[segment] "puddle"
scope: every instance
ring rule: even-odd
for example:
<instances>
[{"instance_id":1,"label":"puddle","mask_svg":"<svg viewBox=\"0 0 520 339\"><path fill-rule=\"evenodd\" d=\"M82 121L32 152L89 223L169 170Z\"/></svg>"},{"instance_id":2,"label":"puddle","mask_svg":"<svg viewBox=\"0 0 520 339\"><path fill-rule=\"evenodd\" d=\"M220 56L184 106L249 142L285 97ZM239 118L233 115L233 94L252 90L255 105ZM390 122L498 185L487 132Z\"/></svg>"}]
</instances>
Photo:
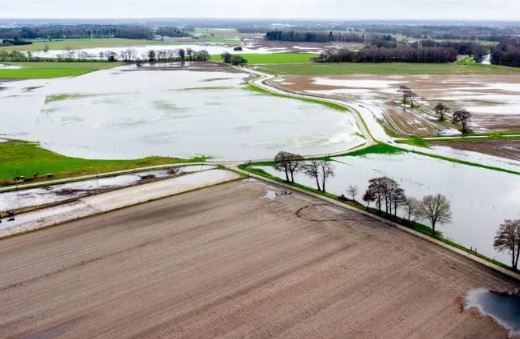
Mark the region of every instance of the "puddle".
<instances>
[{"instance_id":1,"label":"puddle","mask_svg":"<svg viewBox=\"0 0 520 339\"><path fill-rule=\"evenodd\" d=\"M510 335L520 335L520 295L511 293L494 291L483 288L478 288L468 292L465 298L465 310L475 308L483 315L489 316L508 330Z\"/></svg>"}]
</instances>

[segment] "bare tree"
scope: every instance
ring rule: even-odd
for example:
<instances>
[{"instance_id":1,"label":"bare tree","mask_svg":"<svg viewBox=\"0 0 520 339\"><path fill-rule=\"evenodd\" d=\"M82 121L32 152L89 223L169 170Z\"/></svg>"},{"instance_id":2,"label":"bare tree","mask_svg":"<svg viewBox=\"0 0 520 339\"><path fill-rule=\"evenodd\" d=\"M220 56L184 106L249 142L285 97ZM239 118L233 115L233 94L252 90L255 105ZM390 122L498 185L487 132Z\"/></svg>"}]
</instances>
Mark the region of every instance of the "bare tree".
<instances>
[{"instance_id":1,"label":"bare tree","mask_svg":"<svg viewBox=\"0 0 520 339\"><path fill-rule=\"evenodd\" d=\"M443 224L451 221L451 210L449 201L446 196L439 194L435 195L429 195L423 198L418 211L418 215L421 219L425 219L429 220L432 228L432 235L435 235L435 228L437 223Z\"/></svg>"},{"instance_id":2,"label":"bare tree","mask_svg":"<svg viewBox=\"0 0 520 339\"><path fill-rule=\"evenodd\" d=\"M449 107L444 104L440 102L434 107L434 109L438 116L438 120L442 122L443 121L445 120L445 114L449 111Z\"/></svg>"},{"instance_id":3,"label":"bare tree","mask_svg":"<svg viewBox=\"0 0 520 339\"><path fill-rule=\"evenodd\" d=\"M328 178L334 176L334 167L328 161L322 160L313 160L305 165L304 170L305 174L310 177L315 179L317 188L319 191L326 192L326 182Z\"/></svg>"},{"instance_id":4,"label":"bare tree","mask_svg":"<svg viewBox=\"0 0 520 339\"><path fill-rule=\"evenodd\" d=\"M382 210L383 203L385 208L385 213L396 216L398 207L404 204L406 198L403 190L396 181L390 178L386 177L379 177L369 180L369 184L367 192L374 200L379 211L383 211Z\"/></svg>"},{"instance_id":5,"label":"bare tree","mask_svg":"<svg viewBox=\"0 0 520 339\"><path fill-rule=\"evenodd\" d=\"M373 195L368 189L363 196L363 201L367 204L367 208L371 207L370 206L370 203L375 201L376 199Z\"/></svg>"},{"instance_id":6,"label":"bare tree","mask_svg":"<svg viewBox=\"0 0 520 339\"><path fill-rule=\"evenodd\" d=\"M179 49L177 52L178 55L181 60L181 61L185 61L186 51L183 49Z\"/></svg>"},{"instance_id":7,"label":"bare tree","mask_svg":"<svg viewBox=\"0 0 520 339\"><path fill-rule=\"evenodd\" d=\"M350 185L347 189L347 193L351 196L353 201L356 201L356 197L358 193L358 187L354 185Z\"/></svg>"},{"instance_id":8,"label":"bare tree","mask_svg":"<svg viewBox=\"0 0 520 339\"><path fill-rule=\"evenodd\" d=\"M468 130L467 126L471 117L471 113L466 110L458 110L460 111L455 111L453 114L452 121L453 123L460 124L462 127L461 133L465 134L469 131Z\"/></svg>"},{"instance_id":9,"label":"bare tree","mask_svg":"<svg viewBox=\"0 0 520 339\"><path fill-rule=\"evenodd\" d=\"M494 247L499 251L505 251L510 252L511 256L511 266L514 270L518 270L518 263L520 255L520 219L515 220L505 220L503 224L501 224L496 234L494 241Z\"/></svg>"},{"instance_id":10,"label":"bare tree","mask_svg":"<svg viewBox=\"0 0 520 339\"><path fill-rule=\"evenodd\" d=\"M294 175L298 170L302 168L303 164L302 161L304 160L303 156L296 154L292 153L281 151L275 156L276 165L275 163L274 168L280 171L285 171L286 181L294 184Z\"/></svg>"},{"instance_id":11,"label":"bare tree","mask_svg":"<svg viewBox=\"0 0 520 339\"><path fill-rule=\"evenodd\" d=\"M408 222L411 222L412 217L414 217L418 215L419 208L421 202L417 199L413 197L407 197L406 202L404 206L405 206L407 212Z\"/></svg>"},{"instance_id":12,"label":"bare tree","mask_svg":"<svg viewBox=\"0 0 520 339\"><path fill-rule=\"evenodd\" d=\"M414 106L414 98L417 97L417 94L410 89L409 87L402 85L401 84L399 91L401 92L402 96L402 101L403 105L409 102L411 107L413 108Z\"/></svg>"}]
</instances>

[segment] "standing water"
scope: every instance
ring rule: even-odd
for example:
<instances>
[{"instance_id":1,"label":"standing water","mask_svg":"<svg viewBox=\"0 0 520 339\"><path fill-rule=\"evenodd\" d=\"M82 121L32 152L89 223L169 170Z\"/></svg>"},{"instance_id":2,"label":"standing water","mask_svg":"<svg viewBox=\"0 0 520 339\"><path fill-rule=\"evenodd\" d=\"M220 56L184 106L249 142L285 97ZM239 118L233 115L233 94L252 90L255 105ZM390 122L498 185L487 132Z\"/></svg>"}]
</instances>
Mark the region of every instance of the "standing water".
<instances>
[{"instance_id":1,"label":"standing water","mask_svg":"<svg viewBox=\"0 0 520 339\"><path fill-rule=\"evenodd\" d=\"M486 315L491 317L500 324L509 330L511 336L520 335L520 295L512 293L494 291L483 288L478 288L468 292L465 299L465 309L476 308L482 315Z\"/></svg>"}]
</instances>

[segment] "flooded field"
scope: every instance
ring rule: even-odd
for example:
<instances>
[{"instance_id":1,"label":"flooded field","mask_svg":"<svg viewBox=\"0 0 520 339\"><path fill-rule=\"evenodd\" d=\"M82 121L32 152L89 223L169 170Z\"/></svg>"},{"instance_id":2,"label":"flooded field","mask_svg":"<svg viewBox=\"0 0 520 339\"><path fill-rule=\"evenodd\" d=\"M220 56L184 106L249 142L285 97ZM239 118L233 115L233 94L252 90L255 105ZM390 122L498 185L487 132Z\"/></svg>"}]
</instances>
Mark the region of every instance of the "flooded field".
<instances>
[{"instance_id":1,"label":"flooded field","mask_svg":"<svg viewBox=\"0 0 520 339\"><path fill-rule=\"evenodd\" d=\"M520 203L520 176L463 165L409 153L392 155L368 155L360 157L336 157L334 163L336 175L327 182L328 191L338 195L345 194L349 185L356 185L360 191L356 200L360 200L368 185L368 180L376 177L387 176L397 181L408 196L419 198L429 194L441 193L447 196L451 204L453 222L437 227L445 236L479 252L509 264L509 255L495 251L492 245L496 231L504 219L520 218L518 207ZM315 187L314 180L300 173L297 177L297 181L310 187ZM270 167L260 167L266 171L283 178L283 174Z\"/></svg>"},{"instance_id":2,"label":"flooded field","mask_svg":"<svg viewBox=\"0 0 520 339\"><path fill-rule=\"evenodd\" d=\"M7 211L12 211L25 208L59 203L84 197L89 195L135 185L142 183L169 178L174 176L206 170L214 169L214 166L202 165L187 166L175 167L170 169L158 170L112 176L48 186L38 188L26 189L0 193L0 213Z\"/></svg>"},{"instance_id":3,"label":"flooded field","mask_svg":"<svg viewBox=\"0 0 520 339\"><path fill-rule=\"evenodd\" d=\"M470 111L473 115L470 125L475 131L484 132L490 130L514 130L520 128L520 77L516 74L506 74L504 75L384 75L362 75L319 77L303 76L285 76L279 79L278 83L292 90L302 91L311 94L338 98L348 101L381 108L377 118L382 120L388 128L400 134L433 135L439 134L443 135L458 134L453 128L444 124L439 124L433 108L438 102L442 102L449 106L452 110L463 109ZM402 107L399 86L406 86L412 89L417 95L416 102L420 105L413 110Z\"/></svg>"},{"instance_id":4,"label":"flooded field","mask_svg":"<svg viewBox=\"0 0 520 339\"><path fill-rule=\"evenodd\" d=\"M88 158L123 159L138 158L152 155L186 157L206 155L219 159L240 160L271 158L281 149L310 155L337 152L365 142L352 115L317 104L261 94L244 89L246 74L212 69L207 71L174 70L138 70L133 65L115 69L95 72L79 77L50 80L29 80L3 83L4 90L0 92L0 121L0 137L37 141L44 147L65 155Z\"/></svg>"},{"instance_id":5,"label":"flooded field","mask_svg":"<svg viewBox=\"0 0 520 339\"><path fill-rule=\"evenodd\" d=\"M238 54L245 53L266 54L283 52L287 52L293 49L286 47L265 47L250 43L243 47L241 51L236 51L233 49L241 44L235 46L223 44L177 44L167 45L158 43L142 46L132 46L104 48L90 48L75 50L54 50L33 52L33 56L48 58L77 58L100 59L106 59L109 52L116 53L117 56L126 51L131 50L134 55L143 60L148 60L148 53L150 50L171 52L175 54L179 49L198 51L206 50L211 55L219 55L225 52Z\"/></svg>"}]
</instances>

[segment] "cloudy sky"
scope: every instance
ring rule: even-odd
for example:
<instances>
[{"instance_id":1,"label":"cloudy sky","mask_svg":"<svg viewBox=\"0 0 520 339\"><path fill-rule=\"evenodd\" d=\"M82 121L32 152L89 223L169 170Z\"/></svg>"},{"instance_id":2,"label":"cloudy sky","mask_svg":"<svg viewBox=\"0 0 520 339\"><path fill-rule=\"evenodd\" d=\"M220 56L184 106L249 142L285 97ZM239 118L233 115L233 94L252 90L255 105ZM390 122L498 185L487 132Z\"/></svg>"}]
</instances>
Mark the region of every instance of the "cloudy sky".
<instances>
[{"instance_id":1,"label":"cloudy sky","mask_svg":"<svg viewBox=\"0 0 520 339\"><path fill-rule=\"evenodd\" d=\"M435 19L444 20L448 19L463 20L520 20L520 0L247 0L243 1L231 0L22 0L18 1L8 0L0 0L0 18L122 18L167 17L256 18L297 18L301 19L318 18L342 19L346 20L359 19Z\"/></svg>"}]
</instances>

